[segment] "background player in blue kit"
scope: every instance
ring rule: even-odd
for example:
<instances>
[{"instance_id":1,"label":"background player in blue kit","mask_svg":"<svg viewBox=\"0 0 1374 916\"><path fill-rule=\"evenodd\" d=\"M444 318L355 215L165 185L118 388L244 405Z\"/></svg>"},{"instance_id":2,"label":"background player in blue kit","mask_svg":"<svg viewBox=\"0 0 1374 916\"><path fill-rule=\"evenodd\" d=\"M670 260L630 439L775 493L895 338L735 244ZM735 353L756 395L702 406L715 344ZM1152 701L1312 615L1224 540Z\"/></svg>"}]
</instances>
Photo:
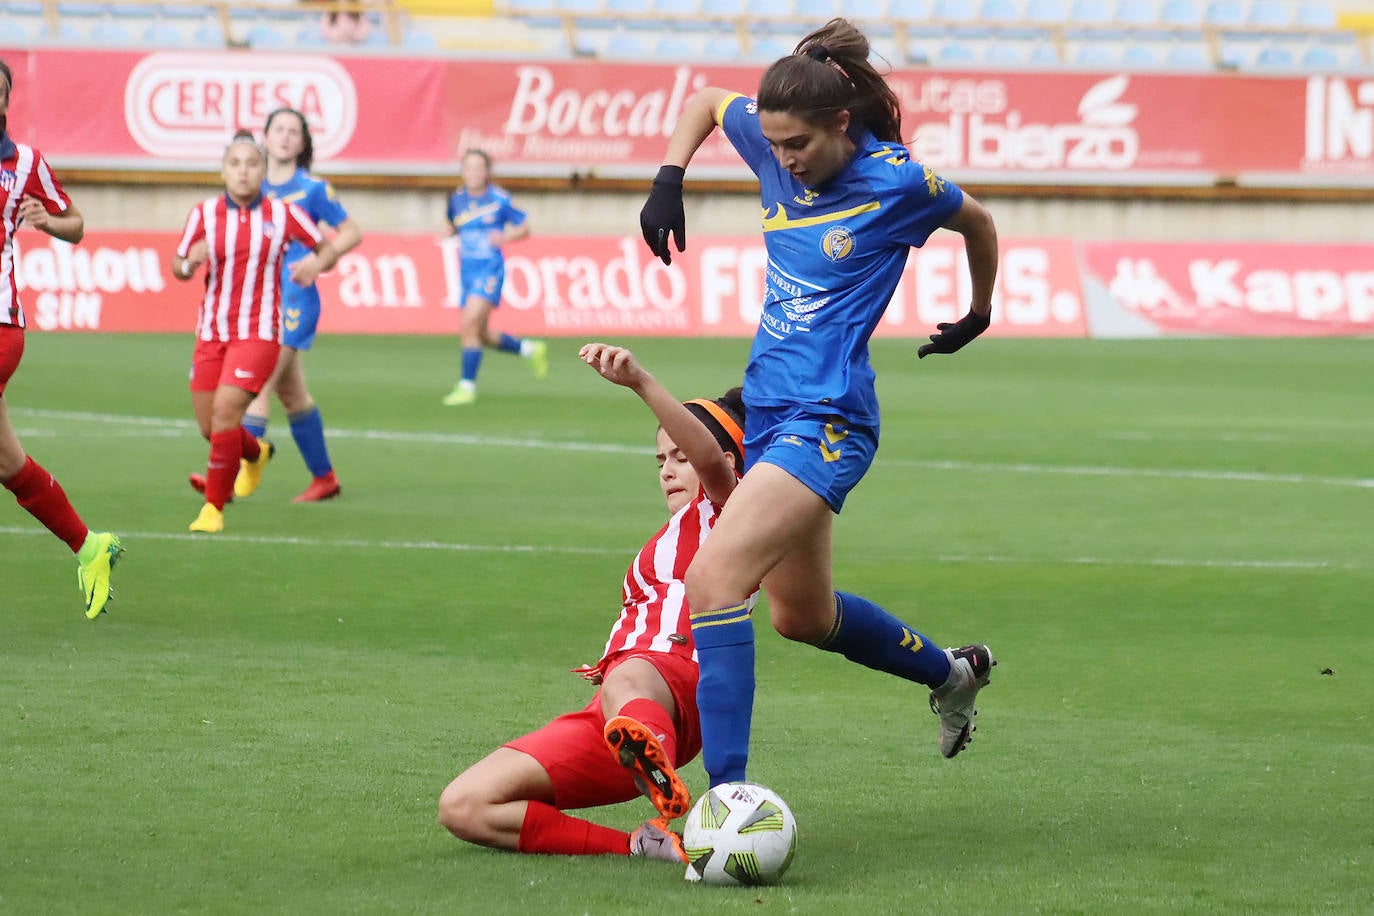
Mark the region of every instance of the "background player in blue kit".
<instances>
[{"instance_id":1,"label":"background player in blue kit","mask_svg":"<svg viewBox=\"0 0 1374 916\"><path fill-rule=\"evenodd\" d=\"M476 401L476 382L484 346L516 354L529 361L536 378L545 378L548 368L546 343L536 340L524 340L489 329L491 311L499 306L504 279L503 245L528 237L529 231L525 213L513 205L509 193L490 182L491 160L484 151L472 149L465 152L462 162L462 187L450 196L447 208L447 219L459 241L461 285L459 303L463 310L461 337L462 347L460 380L442 402L448 406L468 405Z\"/></svg>"},{"instance_id":2,"label":"background player in blue kit","mask_svg":"<svg viewBox=\"0 0 1374 916\"><path fill-rule=\"evenodd\" d=\"M963 234L972 282L971 311L957 322L941 323L918 354L955 352L988 328L997 266L997 239L992 217L973 198L909 157L901 139L898 99L869 61L869 42L850 22L836 18L802 40L793 54L774 62L761 79L757 101L717 87L699 90L684 108L640 219L646 242L663 261L670 262L669 235L685 251L682 178L694 153L718 124L760 181L767 262L765 302L744 380L746 473L716 527L693 561L685 579L700 667L698 694L705 765L712 785L745 779L754 685L754 636L747 597L761 584L768 597L772 624L781 635L841 654L857 663L930 686L931 707L940 715L940 749L946 758L959 754L971 737L975 695L988 681L993 658L983 644L947 651L864 597L832 590L831 540L833 517L872 462L879 438L879 413L867 344L899 281L910 249L941 227Z\"/></svg>"},{"instance_id":3,"label":"background player in blue kit","mask_svg":"<svg viewBox=\"0 0 1374 916\"><path fill-rule=\"evenodd\" d=\"M279 360L274 374L249 406L242 425L257 438L264 439L269 422L271 397L274 390L287 415L291 434L313 479L294 502L312 502L337 497L342 490L328 453L321 414L306 384L301 352L312 348L322 304L316 285L299 286L290 279L291 267L311 252L303 245L292 243L282 264L281 283L283 334ZM326 181L312 175L313 139L303 114L287 107L270 113L265 126L263 145L267 154L267 174L262 186L263 195L297 205L316 223L332 227L336 234L330 242L339 258L361 243L361 233ZM204 493L203 475L192 474L191 485Z\"/></svg>"}]
</instances>

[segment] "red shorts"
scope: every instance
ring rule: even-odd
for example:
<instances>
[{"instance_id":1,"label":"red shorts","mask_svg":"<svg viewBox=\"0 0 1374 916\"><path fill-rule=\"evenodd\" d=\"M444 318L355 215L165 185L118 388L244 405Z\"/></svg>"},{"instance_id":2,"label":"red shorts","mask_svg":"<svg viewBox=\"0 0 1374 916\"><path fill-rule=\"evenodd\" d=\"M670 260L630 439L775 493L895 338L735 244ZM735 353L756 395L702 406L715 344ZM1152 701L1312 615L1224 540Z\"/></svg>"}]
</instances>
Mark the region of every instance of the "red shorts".
<instances>
[{"instance_id":1,"label":"red shorts","mask_svg":"<svg viewBox=\"0 0 1374 916\"><path fill-rule=\"evenodd\" d=\"M17 369L22 357L25 342L24 329L14 325L0 324L0 395L3 395L6 385Z\"/></svg>"},{"instance_id":2,"label":"red shorts","mask_svg":"<svg viewBox=\"0 0 1374 916\"><path fill-rule=\"evenodd\" d=\"M266 383L275 368L280 348L279 342L256 339L228 341L213 341L197 340L194 352L190 378L190 390L194 392L213 391L221 385L229 385L257 394Z\"/></svg>"},{"instance_id":3,"label":"red shorts","mask_svg":"<svg viewBox=\"0 0 1374 916\"><path fill-rule=\"evenodd\" d=\"M555 807L561 809L597 807L631 800L641 796L629 771L620 766L604 739L605 718L600 709L601 694L600 689L582 711L561 715L544 727L504 745L530 755L541 765L552 781ZM675 767L684 766L700 753L701 742L696 700L698 665L690 659L658 652L646 652L619 657L607 668L607 673L626 658L640 657L650 661L669 686L677 707L676 724L677 740Z\"/></svg>"}]
</instances>

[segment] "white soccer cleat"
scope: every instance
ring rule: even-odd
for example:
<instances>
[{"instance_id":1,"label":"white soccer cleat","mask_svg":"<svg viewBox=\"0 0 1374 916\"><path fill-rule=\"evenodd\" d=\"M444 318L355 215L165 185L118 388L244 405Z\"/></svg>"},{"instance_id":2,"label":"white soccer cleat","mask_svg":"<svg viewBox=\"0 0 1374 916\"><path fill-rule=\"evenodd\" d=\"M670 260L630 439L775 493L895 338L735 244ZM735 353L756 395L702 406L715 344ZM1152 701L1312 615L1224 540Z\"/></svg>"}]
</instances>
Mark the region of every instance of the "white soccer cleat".
<instances>
[{"instance_id":1,"label":"white soccer cleat","mask_svg":"<svg viewBox=\"0 0 1374 916\"><path fill-rule=\"evenodd\" d=\"M688 858L684 850L681 837L670 829L666 819L659 817L645 822L630 835L630 855L663 860L683 864L688 862Z\"/></svg>"},{"instance_id":2,"label":"white soccer cleat","mask_svg":"<svg viewBox=\"0 0 1374 916\"><path fill-rule=\"evenodd\" d=\"M930 693L930 707L940 718L940 751L945 758L952 758L962 751L970 742L974 731L973 718L976 714L975 699L978 691L989 684L991 668L997 664L986 645L970 645L955 649L945 649L951 664L950 673L945 683Z\"/></svg>"}]
</instances>

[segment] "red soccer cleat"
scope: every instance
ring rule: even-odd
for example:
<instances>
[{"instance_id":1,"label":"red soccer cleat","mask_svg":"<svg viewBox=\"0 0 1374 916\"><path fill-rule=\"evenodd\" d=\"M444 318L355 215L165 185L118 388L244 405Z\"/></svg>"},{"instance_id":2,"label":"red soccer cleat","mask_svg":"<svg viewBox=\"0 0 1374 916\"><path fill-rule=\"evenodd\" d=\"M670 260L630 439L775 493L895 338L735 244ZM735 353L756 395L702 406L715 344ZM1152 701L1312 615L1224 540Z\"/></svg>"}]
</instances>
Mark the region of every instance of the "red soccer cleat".
<instances>
[{"instance_id":1,"label":"red soccer cleat","mask_svg":"<svg viewBox=\"0 0 1374 916\"><path fill-rule=\"evenodd\" d=\"M309 486L299 495L292 500L296 503L305 503L325 500L337 497L341 492L341 486L333 470L330 470L326 475L314 478Z\"/></svg>"},{"instance_id":2,"label":"red soccer cleat","mask_svg":"<svg viewBox=\"0 0 1374 916\"><path fill-rule=\"evenodd\" d=\"M193 490L200 494L204 494L207 486L206 475L197 473L192 473L188 475L188 481ZM227 502L233 502L232 492L228 498Z\"/></svg>"}]
</instances>

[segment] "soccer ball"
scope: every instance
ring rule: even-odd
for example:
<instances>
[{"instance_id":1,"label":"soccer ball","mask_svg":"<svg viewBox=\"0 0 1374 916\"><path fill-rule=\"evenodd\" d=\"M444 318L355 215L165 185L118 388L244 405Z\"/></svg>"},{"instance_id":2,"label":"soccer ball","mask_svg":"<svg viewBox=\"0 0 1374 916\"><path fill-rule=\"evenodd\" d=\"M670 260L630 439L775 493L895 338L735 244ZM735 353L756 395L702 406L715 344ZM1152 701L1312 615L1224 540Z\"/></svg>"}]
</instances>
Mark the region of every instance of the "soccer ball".
<instances>
[{"instance_id":1,"label":"soccer ball","mask_svg":"<svg viewBox=\"0 0 1374 916\"><path fill-rule=\"evenodd\" d=\"M777 883L788 867L796 850L797 829L794 816L784 801L770 789L750 783L725 783L711 789L697 801L684 826L683 843L689 861L686 880L718 885L756 885Z\"/></svg>"}]
</instances>

